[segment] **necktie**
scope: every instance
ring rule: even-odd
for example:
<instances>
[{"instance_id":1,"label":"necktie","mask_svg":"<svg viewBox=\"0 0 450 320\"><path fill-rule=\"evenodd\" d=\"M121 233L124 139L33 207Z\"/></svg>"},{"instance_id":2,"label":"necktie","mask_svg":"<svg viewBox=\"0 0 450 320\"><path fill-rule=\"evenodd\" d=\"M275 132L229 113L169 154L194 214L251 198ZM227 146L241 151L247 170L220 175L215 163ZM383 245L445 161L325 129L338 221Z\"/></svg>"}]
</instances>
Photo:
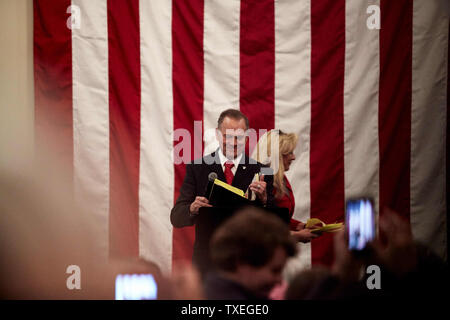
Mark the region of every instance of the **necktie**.
<instances>
[{"instance_id":1,"label":"necktie","mask_svg":"<svg viewBox=\"0 0 450 320\"><path fill-rule=\"evenodd\" d=\"M234 163L230 161L227 161L225 164L225 168L224 173L226 180L227 183L231 185L234 177L233 171L232 173L231 168L235 167L234 166Z\"/></svg>"}]
</instances>

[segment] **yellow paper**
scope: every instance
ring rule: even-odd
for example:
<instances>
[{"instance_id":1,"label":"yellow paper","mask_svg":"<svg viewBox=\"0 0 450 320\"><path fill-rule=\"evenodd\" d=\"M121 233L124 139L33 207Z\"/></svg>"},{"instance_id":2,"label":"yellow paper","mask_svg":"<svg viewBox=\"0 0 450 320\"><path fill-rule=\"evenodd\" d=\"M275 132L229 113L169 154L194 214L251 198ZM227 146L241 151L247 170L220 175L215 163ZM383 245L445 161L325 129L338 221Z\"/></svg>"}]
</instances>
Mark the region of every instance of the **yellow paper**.
<instances>
[{"instance_id":1,"label":"yellow paper","mask_svg":"<svg viewBox=\"0 0 450 320\"><path fill-rule=\"evenodd\" d=\"M311 228L319 224L322 227L311 229L311 232L335 232L339 231L342 227L343 223L326 224L322 221L316 218L312 218L307 221L305 228Z\"/></svg>"},{"instance_id":2,"label":"yellow paper","mask_svg":"<svg viewBox=\"0 0 450 320\"><path fill-rule=\"evenodd\" d=\"M252 193L248 187L247 190L245 193L245 197L248 199L252 201L256 200L256 195L253 191ZM260 174L256 173L253 178L252 183L258 181L259 181L259 175ZM250 199L249 198L249 194L251 195Z\"/></svg>"},{"instance_id":3,"label":"yellow paper","mask_svg":"<svg viewBox=\"0 0 450 320\"><path fill-rule=\"evenodd\" d=\"M214 184L216 184L223 187L228 190L240 196L245 198L244 193L244 191L240 189L230 185L218 179L215 179Z\"/></svg>"}]
</instances>

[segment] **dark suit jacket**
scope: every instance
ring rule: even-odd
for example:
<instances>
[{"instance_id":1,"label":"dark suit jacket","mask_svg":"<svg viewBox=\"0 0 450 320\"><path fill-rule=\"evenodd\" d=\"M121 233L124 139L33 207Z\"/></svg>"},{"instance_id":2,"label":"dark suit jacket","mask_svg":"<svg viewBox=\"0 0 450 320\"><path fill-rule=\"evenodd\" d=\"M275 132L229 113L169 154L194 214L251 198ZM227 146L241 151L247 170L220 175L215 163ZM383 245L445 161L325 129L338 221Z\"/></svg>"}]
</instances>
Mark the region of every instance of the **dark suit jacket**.
<instances>
[{"instance_id":1,"label":"dark suit jacket","mask_svg":"<svg viewBox=\"0 0 450 320\"><path fill-rule=\"evenodd\" d=\"M171 212L171 222L174 227L179 228L187 226L193 226L196 222L196 216L191 216L189 209L196 196L204 196L207 186L209 173L214 172L217 174L219 180L226 181L224 173L217 152L213 153L186 165L186 173L185 178L180 190L180 194ZM239 165L236 170L232 185L244 191L245 192L252 181L255 174L260 172L263 165L243 154ZM196 227L196 239L194 245L193 261L202 269L203 258L209 249L209 243L200 243L197 241L198 237L198 230ZM265 180L267 184L267 203L266 205L270 207L274 205L273 186L273 175L265 175ZM254 204L262 206L262 203L257 199Z\"/></svg>"}]
</instances>

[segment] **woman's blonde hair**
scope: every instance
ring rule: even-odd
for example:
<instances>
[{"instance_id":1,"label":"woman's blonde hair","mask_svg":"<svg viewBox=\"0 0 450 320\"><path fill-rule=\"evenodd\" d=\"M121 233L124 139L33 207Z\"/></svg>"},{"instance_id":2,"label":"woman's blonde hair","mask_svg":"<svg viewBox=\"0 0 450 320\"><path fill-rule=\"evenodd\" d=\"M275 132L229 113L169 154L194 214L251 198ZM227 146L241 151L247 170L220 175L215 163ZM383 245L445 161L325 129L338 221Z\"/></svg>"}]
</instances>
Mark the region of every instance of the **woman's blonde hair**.
<instances>
[{"instance_id":1,"label":"woman's blonde hair","mask_svg":"<svg viewBox=\"0 0 450 320\"><path fill-rule=\"evenodd\" d=\"M299 136L293 133L285 133L277 129L272 129L260 138L253 152L252 158L264 164L269 165L274 169L273 167L276 154L272 154L272 150L271 146L272 140L277 141L273 136L278 135L278 141L279 145L278 154L278 169L274 176L274 181L275 197L279 198L288 193L288 191L284 183L284 176L285 170L283 160L283 155L289 154L295 150Z\"/></svg>"}]
</instances>

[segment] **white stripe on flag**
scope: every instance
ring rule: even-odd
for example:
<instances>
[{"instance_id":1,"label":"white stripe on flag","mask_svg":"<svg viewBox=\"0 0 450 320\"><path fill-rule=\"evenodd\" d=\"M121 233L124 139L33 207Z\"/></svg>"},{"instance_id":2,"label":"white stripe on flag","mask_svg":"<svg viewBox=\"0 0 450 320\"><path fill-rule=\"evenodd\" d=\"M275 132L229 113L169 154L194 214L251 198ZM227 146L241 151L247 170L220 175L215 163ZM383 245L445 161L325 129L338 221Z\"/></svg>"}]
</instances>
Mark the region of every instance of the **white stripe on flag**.
<instances>
[{"instance_id":1,"label":"white stripe on flag","mask_svg":"<svg viewBox=\"0 0 450 320\"><path fill-rule=\"evenodd\" d=\"M422 241L428 245L438 254L442 257L446 257L446 214L445 191L446 175L445 171L446 149L447 70L448 46L449 5L447 0L415 0L413 10L413 36L412 95L411 144L411 159L410 186L411 194L410 203L411 209L410 218L413 235L417 240Z\"/></svg>"},{"instance_id":2,"label":"white stripe on flag","mask_svg":"<svg viewBox=\"0 0 450 320\"><path fill-rule=\"evenodd\" d=\"M171 1L160 0L156 1L140 1L141 70L141 136L140 159L139 212L139 252L141 257L157 263L164 273L170 272L172 259L172 228L169 216L173 204L174 184L174 168L172 160L173 108L172 75L172 12Z\"/></svg>"},{"instance_id":3,"label":"white stripe on flag","mask_svg":"<svg viewBox=\"0 0 450 320\"><path fill-rule=\"evenodd\" d=\"M204 110L204 130L212 129L217 127L217 119L222 111L229 108L234 108L239 109L239 89L240 53L239 49L240 29L240 0L211 0L205 1L204 8ZM204 135L205 143L205 147L204 154L209 154L219 146L213 133L211 136ZM207 132L215 133L212 130Z\"/></svg>"},{"instance_id":4,"label":"white stripe on flag","mask_svg":"<svg viewBox=\"0 0 450 320\"><path fill-rule=\"evenodd\" d=\"M378 208L379 198L379 152L378 129L378 99L380 59L379 52L379 31L375 29L369 29L366 23L369 16L366 12L369 5L380 5L379 1L367 0L346 0L345 68L344 89L344 149L345 183L345 194L346 198L354 196L369 195L374 197L376 208Z\"/></svg>"},{"instance_id":5,"label":"white stripe on flag","mask_svg":"<svg viewBox=\"0 0 450 320\"><path fill-rule=\"evenodd\" d=\"M309 163L310 155L311 93L310 63L311 55L311 34L310 1L275 1L275 128L288 132L296 132L299 136L298 146L295 152L296 160L292 164L290 169L286 174L291 183L295 197L296 204L294 218L303 222L310 218L310 167ZM311 244L300 244L300 252L298 257L290 261L286 269L286 276L289 277L301 268L307 268L311 266Z\"/></svg>"},{"instance_id":6,"label":"white stripe on flag","mask_svg":"<svg viewBox=\"0 0 450 320\"><path fill-rule=\"evenodd\" d=\"M76 198L81 205L89 205L88 210L93 213L97 235L101 241L98 245L99 252L104 254L103 258L107 258L109 250L109 135L108 69L108 50L107 9L106 0L93 1L89 0L72 0L72 4L80 7L81 19L80 29L72 28L72 63L73 85L73 128L74 150L74 185Z\"/></svg>"}]
</instances>

